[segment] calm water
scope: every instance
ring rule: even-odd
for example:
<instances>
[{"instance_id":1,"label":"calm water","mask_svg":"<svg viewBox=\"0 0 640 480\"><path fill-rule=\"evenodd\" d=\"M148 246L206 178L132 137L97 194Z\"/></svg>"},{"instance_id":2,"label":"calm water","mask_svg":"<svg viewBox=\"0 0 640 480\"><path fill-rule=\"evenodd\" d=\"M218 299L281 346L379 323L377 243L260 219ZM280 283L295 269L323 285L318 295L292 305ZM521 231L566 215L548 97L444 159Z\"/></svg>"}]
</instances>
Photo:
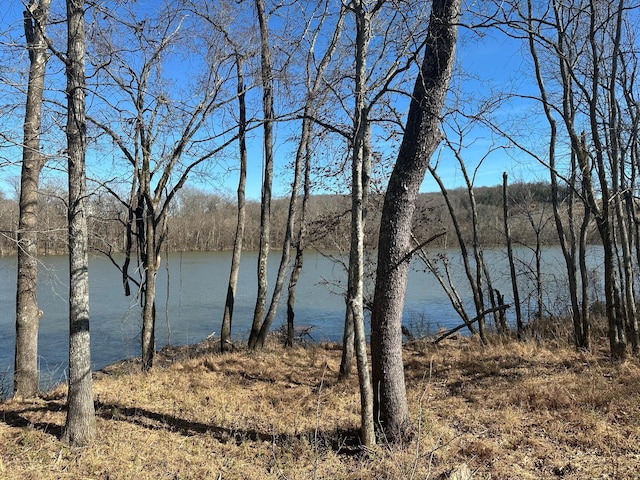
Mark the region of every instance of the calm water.
<instances>
[{"instance_id":1,"label":"calm water","mask_svg":"<svg viewBox=\"0 0 640 480\"><path fill-rule=\"evenodd\" d=\"M157 347L194 343L202 340L212 333L219 334L227 286L231 255L225 253L172 253L159 274L157 294ZM98 370L115 361L139 355L140 308L134 297L125 297L121 288L120 274L110 262L102 257L92 257L90 263L90 304L92 359L94 369ZM296 324L313 326L312 335L316 341L341 339L344 314L343 290L345 285L345 275L341 266L321 254L307 253L297 292ZM67 257L47 257L42 259L38 292L40 308L44 311L39 334L39 358L43 388L64 379L68 353ZM441 327L451 327L460 323L447 298L433 276L425 272L416 261L410 276L405 305L404 323L421 333ZM11 386L14 353L16 260L12 258L0 258L0 381L4 391ZM250 329L255 299L257 253L243 253L232 331L233 336L239 340L247 339ZM495 285L500 288L509 302L510 292L507 262L500 251L489 251L484 254ZM560 263L560 253L556 248L545 251L548 293L545 300L551 305L562 291L562 280L554 272ZM451 270L462 298L469 298L468 288L464 288L458 257L453 255ZM275 329L286 322L286 301L284 297L272 328ZM272 252L268 272L274 277L279 259L277 252ZM520 250L520 256L528 261L531 252ZM524 289L527 276L523 273L521 280ZM597 255L592 262L597 270Z\"/></svg>"}]
</instances>

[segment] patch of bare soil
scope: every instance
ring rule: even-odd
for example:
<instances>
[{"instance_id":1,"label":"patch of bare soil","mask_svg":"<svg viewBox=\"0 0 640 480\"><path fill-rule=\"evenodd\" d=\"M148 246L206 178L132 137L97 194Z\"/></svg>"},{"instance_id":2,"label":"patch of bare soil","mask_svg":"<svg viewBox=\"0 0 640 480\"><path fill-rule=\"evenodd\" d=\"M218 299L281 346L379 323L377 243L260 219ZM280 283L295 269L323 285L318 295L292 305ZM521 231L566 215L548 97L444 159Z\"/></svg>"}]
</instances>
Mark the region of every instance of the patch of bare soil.
<instances>
[{"instance_id":1,"label":"patch of bare soil","mask_svg":"<svg viewBox=\"0 0 640 480\"><path fill-rule=\"evenodd\" d=\"M533 342L508 342L483 348L470 339L461 338L436 346L417 341L406 346L405 357L409 401L416 435L412 443L404 446L381 444L375 452L363 452L358 448L359 398L355 377L343 383L336 382L341 352L334 346L311 345L287 350L275 346L256 353L240 351L220 356L212 343L163 351L151 373L142 374L136 361L122 362L96 374L94 385L99 436L92 446L73 449L58 440L65 420L65 387L59 387L32 403L7 402L0 406L0 478L41 479L203 479L375 479L429 479L459 478L492 479L588 478L635 479L640 463L640 365L637 358L614 364L605 354L589 354Z\"/></svg>"}]
</instances>

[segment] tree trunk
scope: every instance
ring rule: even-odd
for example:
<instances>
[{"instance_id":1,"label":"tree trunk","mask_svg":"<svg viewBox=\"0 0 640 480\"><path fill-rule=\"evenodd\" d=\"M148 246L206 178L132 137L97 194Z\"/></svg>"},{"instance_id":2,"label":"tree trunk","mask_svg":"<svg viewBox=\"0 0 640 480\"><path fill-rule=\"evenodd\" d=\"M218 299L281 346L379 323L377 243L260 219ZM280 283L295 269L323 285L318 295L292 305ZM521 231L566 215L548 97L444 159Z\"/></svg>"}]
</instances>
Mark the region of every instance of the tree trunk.
<instances>
[{"instance_id":1,"label":"tree trunk","mask_svg":"<svg viewBox=\"0 0 640 480\"><path fill-rule=\"evenodd\" d=\"M640 337L639 324L637 316L637 308L634 301L635 289L634 285L635 279L633 272L633 251L634 245L633 218L636 218L633 214L633 201L626 200L630 195L630 190L626 190L624 208L626 212L626 216L620 219L620 223L622 224L620 228L626 230L627 234L626 242L628 242L624 257L625 267L625 279L626 297L628 305L628 313L627 317L628 323L628 336L631 343L633 353L637 356L640 352Z\"/></svg>"},{"instance_id":2,"label":"tree trunk","mask_svg":"<svg viewBox=\"0 0 640 480\"><path fill-rule=\"evenodd\" d=\"M156 258L154 246L155 233L147 231L147 251L144 262L145 272L145 278L143 288L143 300L142 323L141 339L142 371L148 371L152 368L154 359L156 346L155 341L155 331L156 309L155 305L157 272L160 265L160 256ZM153 218L147 218L146 222L153 222Z\"/></svg>"},{"instance_id":3,"label":"tree trunk","mask_svg":"<svg viewBox=\"0 0 640 480\"><path fill-rule=\"evenodd\" d=\"M297 245L296 252L296 256L290 278L288 287L287 306L287 327L285 343L285 347L293 347L295 340L295 310L296 290L297 284L302 268L304 260L304 249Z\"/></svg>"},{"instance_id":4,"label":"tree trunk","mask_svg":"<svg viewBox=\"0 0 640 480\"><path fill-rule=\"evenodd\" d=\"M18 249L16 308L16 335L15 352L14 399L34 398L37 394L39 385L38 364L38 328L42 313L37 304L38 252L38 193L40 173L45 161L44 157L40 152L40 133L45 74L48 56L45 36L50 4L50 0L42 0L38 2L32 1L24 14L25 33L30 62L28 86L24 123L24 139L19 204L19 222L17 235Z\"/></svg>"},{"instance_id":5,"label":"tree trunk","mask_svg":"<svg viewBox=\"0 0 640 480\"><path fill-rule=\"evenodd\" d=\"M639 350L638 321L636 315L637 310L635 296L634 271L631 240L625 219L625 210L622 205L625 194L628 190L626 183L626 169L623 145L624 141L619 135L626 127L621 120L621 107L617 99L618 93L618 73L620 69L620 55L624 5L624 0L619 0L617 10L615 14L615 30L611 63L611 70L606 87L608 98L608 139L605 143L608 149L609 163L611 170L612 195L615 199L614 208L614 215L617 221L617 227L618 240L622 248L622 257L619 268L620 272L621 290L622 299L620 308L624 315L627 338L631 344L633 353L637 354Z\"/></svg>"},{"instance_id":6,"label":"tree trunk","mask_svg":"<svg viewBox=\"0 0 640 480\"><path fill-rule=\"evenodd\" d=\"M257 341L258 346L263 346L276 314L285 279L286 269L289 264L293 232L298 214L299 192L303 171L308 172L309 154L309 148L313 127L313 118L317 109L316 102L317 91L324 85L324 73L333 55L341 32L344 19L343 9L341 9L335 32L320 63L314 80L307 93L304 107L300 138L294 162L294 174L283 241L281 257L271 301L267 314L261 326ZM302 269L303 253L303 239L299 237L297 246L296 265L290 277L290 288L293 280L294 292L297 279ZM308 198L309 193L308 174L305 184L305 197ZM304 225L300 226L300 235L304 235ZM292 305L288 303L288 316L291 312ZM306 58L312 58L312 50ZM314 40L311 44L312 49L316 42ZM289 300L293 299L289 295Z\"/></svg>"},{"instance_id":7,"label":"tree trunk","mask_svg":"<svg viewBox=\"0 0 640 480\"><path fill-rule=\"evenodd\" d=\"M246 131L247 123L246 116L245 89L243 71L243 58L240 54L236 55L237 87L239 106L238 135L240 162L240 169L237 193L237 218L229 280L221 330L220 348L222 353L228 351L231 344L231 329L240 264L243 242L246 213L245 196L247 165Z\"/></svg>"},{"instance_id":8,"label":"tree trunk","mask_svg":"<svg viewBox=\"0 0 640 480\"><path fill-rule=\"evenodd\" d=\"M587 234L589 230L591 222L591 216L588 208L584 208L582 220L579 233L579 254L578 252L581 290L581 307L574 314L574 329L576 336L575 343L577 349L591 350L591 324L589 302L589 285L587 259ZM570 288L576 285L576 276L574 267L573 274L573 278L570 282ZM573 248L573 253L572 258L575 258L575 248ZM572 221L573 213L570 214L569 221ZM571 281L574 281L572 286Z\"/></svg>"},{"instance_id":9,"label":"tree trunk","mask_svg":"<svg viewBox=\"0 0 640 480\"><path fill-rule=\"evenodd\" d=\"M467 173L465 164L460 156L456 152L465 181L472 215L472 228L473 234L472 247L475 263L475 277L472 283L472 289L476 305L476 310L481 312L485 310L483 290L483 284L484 264L483 253L478 236L478 211L471 179ZM485 346L488 343L486 333L484 315L478 321L478 333L481 341ZM492 286L489 278L485 276L488 290L491 291ZM459 242L463 242L462 237Z\"/></svg>"},{"instance_id":10,"label":"tree trunk","mask_svg":"<svg viewBox=\"0 0 640 480\"><path fill-rule=\"evenodd\" d=\"M513 296L516 314L517 336L518 340L522 340L524 331L517 278L512 245L512 240L509 222L508 203L507 189L508 187L508 180L507 173L503 171L503 208L504 226L509 264Z\"/></svg>"},{"instance_id":11,"label":"tree trunk","mask_svg":"<svg viewBox=\"0 0 640 480\"><path fill-rule=\"evenodd\" d=\"M626 355L627 343L624 318L614 264L616 243L612 222L611 207L613 201L619 201L612 197L618 186L609 177L607 167L615 163L614 157L605 158L606 150L605 145L606 141L601 136L600 128L604 119L599 116L599 97L600 93L599 88L604 82L608 83L611 79L603 78L604 73L598 63L601 57L601 50L604 46L600 41L598 34L601 28L597 10L594 0L589 1L589 24L588 41L593 71L591 75L591 94L588 99L590 133L594 151L594 155L586 148L586 138L582 135L580 148L585 157L593 155L593 160L598 180L598 191L592 188L588 195L594 210L598 211L596 204L601 203L600 214L595 217L604 252L604 279L607 317L609 326L609 338L611 354L615 359L623 359ZM615 72L618 56L615 51L612 57L613 65L607 65ZM608 123L608 129L617 127ZM612 168L612 174L616 175L616 169ZM618 155L617 148L611 153ZM617 81L614 76L613 83Z\"/></svg>"},{"instance_id":12,"label":"tree trunk","mask_svg":"<svg viewBox=\"0 0 640 480\"><path fill-rule=\"evenodd\" d=\"M416 198L432 155L442 138L440 127L441 113L452 72L457 36L456 23L460 13L460 0L434 0L427 33L424 60L415 85L404 135L396 163L390 178L383 206L378 253L375 294L371 322L372 326L371 345L374 398L374 418L381 432L388 441L401 442L410 437L411 427L407 403L402 356L402 316L411 249L411 230Z\"/></svg>"},{"instance_id":13,"label":"tree trunk","mask_svg":"<svg viewBox=\"0 0 640 480\"><path fill-rule=\"evenodd\" d=\"M96 436L95 413L93 399L89 323L88 229L87 231L85 155L86 151L85 86L84 58L86 46L84 19L84 2L80 0L67 0L68 47L67 56L67 88L68 108L67 125L69 194L68 209L68 228L70 277L69 302L70 335L69 340L69 371L67 417L62 439L73 445L84 445L90 443Z\"/></svg>"},{"instance_id":14,"label":"tree trunk","mask_svg":"<svg viewBox=\"0 0 640 480\"><path fill-rule=\"evenodd\" d=\"M342 381L351 375L354 354L358 355L358 341L355 322L360 321L364 322L364 285L360 285L364 276L364 232L370 180L371 160L370 144L371 138L371 128L367 103L367 71L366 64L369 51L372 12L368 12L362 1L353 4L353 11L356 17L356 46L355 109L353 130L351 214L351 241L349 259L345 319L343 337L343 346L339 377ZM353 309L353 304L361 306L362 312Z\"/></svg>"},{"instance_id":15,"label":"tree trunk","mask_svg":"<svg viewBox=\"0 0 640 480\"><path fill-rule=\"evenodd\" d=\"M307 141L305 156L303 196L300 213L300 224L296 246L296 256L290 278L288 287L287 310L287 333L286 346L291 347L294 345L295 327L295 306L296 292L298 280L302 270L304 261L304 254L306 234L306 216L310 194L311 182L310 178L311 164L311 155L309 143Z\"/></svg>"},{"instance_id":16,"label":"tree trunk","mask_svg":"<svg viewBox=\"0 0 640 480\"><path fill-rule=\"evenodd\" d=\"M271 53L269 44L268 21L264 0L255 0L260 29L261 45L261 67L263 94L263 105L264 123L263 127L264 143L264 162L261 207L260 234L257 271L258 289L252 325L248 345L251 350L259 346L259 338L265 312L267 295L267 262L269 250L271 211L271 204L273 176L273 121L274 117L273 94L273 80L271 60Z\"/></svg>"},{"instance_id":17,"label":"tree trunk","mask_svg":"<svg viewBox=\"0 0 640 480\"><path fill-rule=\"evenodd\" d=\"M148 371L152 368L155 354L155 331L156 311L155 304L157 272L160 266L160 258L157 254L156 247L158 240L155 205L151 197L151 189L150 148L146 148L143 153L142 168L139 172L139 189L137 196L136 220L138 237L138 247L144 272L144 276L141 289L142 305L141 354L143 371Z\"/></svg>"},{"instance_id":18,"label":"tree trunk","mask_svg":"<svg viewBox=\"0 0 640 480\"><path fill-rule=\"evenodd\" d=\"M371 129L369 121L366 93L367 71L366 65L371 33L371 14L361 0L353 3L356 25L356 52L354 132L352 158L351 187L351 231L347 299L347 318L351 317L353 324L354 348L358 373L361 405L361 440L363 445L368 448L375 446L375 431L373 417L373 392L370 379L366 337L364 327L364 229L366 217L366 204L369 185L370 159L370 141ZM349 348L346 343L342 348ZM341 372L345 370L341 365Z\"/></svg>"},{"instance_id":19,"label":"tree trunk","mask_svg":"<svg viewBox=\"0 0 640 480\"><path fill-rule=\"evenodd\" d=\"M347 303L345 315L343 335L343 341L341 357L341 361L338 378L339 382L345 380L351 375L354 355L354 323L352 315Z\"/></svg>"},{"instance_id":20,"label":"tree trunk","mask_svg":"<svg viewBox=\"0 0 640 480\"><path fill-rule=\"evenodd\" d=\"M294 177L289 204L281 257L271 300L268 311L262 324L257 339L257 345L263 348L270 328L276 314L285 279L286 270L289 263L292 234L297 213L298 195L304 157L304 148L303 143L306 143L310 131L311 123L307 120L303 120L303 137L296 156L294 171Z\"/></svg>"}]
</instances>

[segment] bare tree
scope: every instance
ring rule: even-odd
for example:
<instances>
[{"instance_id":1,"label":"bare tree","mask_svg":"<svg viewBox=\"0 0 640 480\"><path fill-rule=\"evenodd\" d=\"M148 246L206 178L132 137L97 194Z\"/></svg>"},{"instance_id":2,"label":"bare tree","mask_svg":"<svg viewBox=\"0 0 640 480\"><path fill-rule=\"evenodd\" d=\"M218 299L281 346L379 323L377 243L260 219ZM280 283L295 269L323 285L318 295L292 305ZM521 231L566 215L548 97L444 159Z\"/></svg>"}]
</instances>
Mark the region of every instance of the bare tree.
<instances>
[{"instance_id":1,"label":"bare tree","mask_svg":"<svg viewBox=\"0 0 640 480\"><path fill-rule=\"evenodd\" d=\"M220 348L222 352L228 351L231 345L231 331L238 279L243 246L246 217L246 201L245 197L248 153L247 146L247 135L249 128L249 122L247 116L247 94L249 89L245 81L245 66L247 61L253 54L253 41L246 41L251 35L244 29L234 37L231 27L238 19L233 17L224 9L217 5L214 10L210 9L208 4L203 6L197 1L192 7L193 13L200 16L218 32L221 33L227 43L233 51L235 62L237 84L238 114L237 125L239 168L238 185L236 193L236 212L235 233L233 237L232 256L226 297L221 328Z\"/></svg>"},{"instance_id":2,"label":"bare tree","mask_svg":"<svg viewBox=\"0 0 640 480\"><path fill-rule=\"evenodd\" d=\"M388 440L401 442L410 435L411 427L406 396L402 355L402 314L409 264L412 255L411 236L412 222L416 198L432 155L442 138L440 129L441 113L452 72L457 36L457 22L460 14L461 0L434 0L432 4L423 62L416 81L403 139L385 196L380 234L376 280L372 318L371 346L374 399L374 419L379 429Z\"/></svg>"},{"instance_id":3,"label":"bare tree","mask_svg":"<svg viewBox=\"0 0 640 480\"><path fill-rule=\"evenodd\" d=\"M238 138L225 130L215 131L208 121L213 112L224 107L235 99L236 92L226 94L228 80L227 65L230 59L226 54L224 41L217 43L210 38L208 57L204 60L188 47L194 45L195 36L190 29L189 19L180 8L169 8L146 12L146 16L138 17L132 10L118 18L120 11L98 10L92 32L96 50L94 60L97 65L99 82L94 93L103 108L90 117L91 123L109 139L129 165L131 172L128 198L106 181L102 185L119 200L128 213L124 222L126 230L125 260L121 268L126 294L130 291L129 282L133 280L138 285L142 306L142 369L151 369L155 353L156 279L161 263L162 248L167 237L170 208L176 196L191 174ZM204 69L192 72L190 79L194 84L187 85L189 80L182 78L181 88L168 88L174 80L163 66L172 60L179 46L184 49L178 55L193 54ZM137 258L141 279L137 282L129 272L132 253Z\"/></svg>"},{"instance_id":4,"label":"bare tree","mask_svg":"<svg viewBox=\"0 0 640 480\"><path fill-rule=\"evenodd\" d=\"M85 33L84 0L67 0L67 17L68 39L66 64L68 109L66 126L68 163L68 205L69 273L70 277L69 292L69 319L70 323L69 344L69 370L67 416L62 439L73 445L84 445L92 442L96 434L95 410L93 398L89 324L89 288L86 172L85 162L87 133L85 110L86 81L85 67L86 38Z\"/></svg>"},{"instance_id":5,"label":"bare tree","mask_svg":"<svg viewBox=\"0 0 640 480\"><path fill-rule=\"evenodd\" d=\"M263 98L263 176L261 202L260 243L259 247L257 272L258 288L251 331L248 343L249 348L254 349L262 345L260 333L264 320L267 298L267 262L269 250L271 214L271 204L273 177L273 130L274 112L272 58L269 42L269 36L268 15L266 11L264 0L255 0L260 33L261 71Z\"/></svg>"},{"instance_id":6,"label":"bare tree","mask_svg":"<svg viewBox=\"0 0 640 480\"><path fill-rule=\"evenodd\" d=\"M475 198L474 185L475 174L482 164L482 160L477 164L471 176L468 172L462 150L463 129L456 129L458 137L456 141L446 138L445 142L457 161L465 182L465 194L467 198L470 212L471 244L469 249L461 228L461 221L448 193L447 188L437 172L437 163L428 164L428 170L438 184L444 199L453 224L467 280L472 293L478 324L478 333L481 340L485 345L487 341L484 316L482 313L485 309L485 285L488 290L492 292L492 285L484 264L483 251L479 236L479 218L477 202ZM492 150L488 151L483 159L487 157ZM465 323L468 319L468 315L464 315Z\"/></svg>"},{"instance_id":7,"label":"bare tree","mask_svg":"<svg viewBox=\"0 0 640 480\"><path fill-rule=\"evenodd\" d=\"M354 343L360 390L361 412L361 429L362 443L369 447L375 444L375 432L373 420L373 392L371 388L364 327L364 228L371 167L370 145L371 125L368 118L369 110L367 103L367 59L371 36L371 24L372 18L382 6L382 2L378 1L370 7L365 0L351 2L350 9L354 13L356 27L355 54L355 99L352 155L351 164L351 231L345 323L345 333L343 342L343 360L341 366L341 377L345 376L348 369L344 364L351 361L344 354L349 352L350 342Z\"/></svg>"},{"instance_id":8,"label":"bare tree","mask_svg":"<svg viewBox=\"0 0 640 480\"><path fill-rule=\"evenodd\" d=\"M558 123L555 118L554 113L553 101L547 88L540 57L540 46L547 42L539 44L537 30L533 27L538 23L533 17L533 4L527 3L527 30L531 29L527 36L528 47L534 66L536 80L540 93L540 98L545 115L549 124L550 136L548 154L548 163L550 172L554 218L566 266L573 317L575 344L577 348L590 348L590 330L587 283L587 273L585 259L585 242L586 228L588 224L590 209L584 208L585 213L583 220L579 243L580 251L576 250L576 235L574 227L573 204L573 194L570 198L568 226L563 219L560 212L559 183L560 174L557 164ZM576 178L580 171L578 163L578 152L574 149L571 154L570 186L575 193L575 186ZM590 182L584 182L581 193L584 202ZM578 292L579 278L582 286L580 298ZM573 124L574 118L570 116L569 124ZM578 267L581 274L578 278ZM567 109L565 113L570 113Z\"/></svg>"},{"instance_id":9,"label":"bare tree","mask_svg":"<svg viewBox=\"0 0 640 480\"><path fill-rule=\"evenodd\" d=\"M633 249L625 203L625 194L631 185L630 176L634 172L632 149L637 133L626 120L635 118L623 93L636 91L635 64L636 28L629 19L639 8L620 1L611 3L587 0L528 2L501 2L505 17L505 32L525 40L532 60L539 93L537 97L550 129L548 156L545 163L550 168L553 190L558 191L558 181L563 172L558 160L564 148L570 151L570 171L564 176L580 205L571 205L571 212L584 211L578 234L573 236L572 224L562 223L556 205L556 223L566 261L572 304L575 339L577 348L588 348L590 333L585 255L585 230L591 218L595 221L604 256L604 276L606 314L609 326L609 341L612 355L617 358L625 357L628 341L636 345L638 328L634 312L636 303L633 291ZM580 221L572 216L571 221Z\"/></svg>"},{"instance_id":10,"label":"bare tree","mask_svg":"<svg viewBox=\"0 0 640 480\"><path fill-rule=\"evenodd\" d=\"M273 292L269 307L259 332L258 343L263 345L276 314L285 279L286 270L289 264L290 252L295 224L299 219L300 204L299 197L300 186L303 180L303 170L308 171L313 128L317 110L322 103L321 89L325 81L324 74L330 63L340 37L345 17L345 8L341 9L331 38L314 72L315 53L319 46L318 41L319 36L324 33L323 27L326 20L329 6L328 2L319 3L319 18L318 25L309 35L309 47L306 53L305 82L305 97L303 101L301 128L294 161L294 174L292 183L284 235L282 241L282 252ZM298 239L296 260L298 276L302 267L302 259L303 239ZM316 14L312 12L308 15L313 18ZM294 283L290 283L289 294ZM293 308L290 302L287 307ZM300 232L304 232L302 225ZM308 184L306 190L308 192Z\"/></svg>"},{"instance_id":11,"label":"bare tree","mask_svg":"<svg viewBox=\"0 0 640 480\"><path fill-rule=\"evenodd\" d=\"M237 88L239 107L238 130L239 154L240 169L237 192L237 215L229 280L221 330L220 348L222 352L227 351L231 341L231 328L240 264L246 217L245 192L246 185L247 161L246 133L247 127L244 73L243 75L244 63L242 54L236 53Z\"/></svg>"},{"instance_id":12,"label":"bare tree","mask_svg":"<svg viewBox=\"0 0 640 480\"><path fill-rule=\"evenodd\" d=\"M37 301L38 255L38 234L39 186L40 174L46 160L40 149L40 136L44 87L48 53L46 38L46 25L49 13L50 0L32 0L24 12L24 26L30 64L24 122L23 154L19 201L19 222L17 236L17 255L18 259L17 274L15 364L14 385L14 398L31 398L37 394L39 385L38 364L38 334L39 324L42 314Z\"/></svg>"},{"instance_id":13,"label":"bare tree","mask_svg":"<svg viewBox=\"0 0 640 480\"><path fill-rule=\"evenodd\" d=\"M345 18L344 3L333 31L332 39L324 53L317 69L313 83L307 81L307 98L305 102L299 147L296 154L296 165L304 171L303 194L300 209L299 229L295 241L296 254L288 286L287 311L287 346L293 346L294 338L295 299L297 283L303 267L304 253L306 239L307 221L306 217L310 198L311 184L311 163L313 144L312 140L313 120L317 113L319 100L317 99L319 91L325 80L324 74L337 47L338 40L341 34ZM311 72L316 60L314 54L318 37L320 33L319 28L310 43L307 58L306 70ZM325 9L329 8L331 2L325 2Z\"/></svg>"},{"instance_id":14,"label":"bare tree","mask_svg":"<svg viewBox=\"0 0 640 480\"><path fill-rule=\"evenodd\" d=\"M386 174L389 168L382 165L382 155L373 147L374 134L383 131L391 138L395 137L400 126L401 115L393 107L395 94L409 90L405 74L413 64L421 45L422 33L420 29L423 11L407 3L396 4L382 0L364 0L346 3L353 22L350 32L348 48L355 53L355 58L343 54L343 79L339 79L331 87L347 114L347 125L339 130L348 143L348 154L351 166L347 180L351 185L351 236L349 252L347 289L345 297L346 305L343 347L339 378L343 379L349 376L352 369L356 331L355 322L365 315L352 307L361 303L364 310L365 283L361 286L363 299L358 299L360 277L364 283L366 263L364 245L374 165ZM362 235L362 245L358 246L358 239Z\"/></svg>"},{"instance_id":15,"label":"bare tree","mask_svg":"<svg viewBox=\"0 0 640 480\"><path fill-rule=\"evenodd\" d=\"M291 348L294 344L295 330L295 306L297 285L304 263L304 253L306 246L307 220L307 214L311 188L311 179L310 175L311 167L311 157L310 144L308 144L304 153L304 168L303 193L300 210L300 222L297 237L294 244L296 251L294 262L289 280L287 296L287 332L285 345Z\"/></svg>"}]
</instances>

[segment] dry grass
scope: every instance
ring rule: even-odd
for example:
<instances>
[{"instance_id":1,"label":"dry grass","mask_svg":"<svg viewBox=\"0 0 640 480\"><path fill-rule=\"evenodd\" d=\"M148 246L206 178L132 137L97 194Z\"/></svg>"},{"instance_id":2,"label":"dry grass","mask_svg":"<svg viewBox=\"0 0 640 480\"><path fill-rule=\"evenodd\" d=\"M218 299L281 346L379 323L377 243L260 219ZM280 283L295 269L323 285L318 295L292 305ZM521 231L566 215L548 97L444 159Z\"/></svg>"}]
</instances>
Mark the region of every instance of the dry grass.
<instances>
[{"instance_id":1,"label":"dry grass","mask_svg":"<svg viewBox=\"0 0 640 480\"><path fill-rule=\"evenodd\" d=\"M404 448L386 445L365 455L356 448L359 403L355 379L342 384L336 382L340 353L336 348L317 346L284 350L274 347L258 353L239 352L223 356L202 351L196 358L168 361L145 376L123 363L97 375L94 385L98 418L99 437L91 447L73 449L57 440L64 422L65 389L60 387L33 404L7 402L0 407L0 478L43 479L313 479L424 479L448 478L453 469L466 465L475 479L605 478L618 479L637 478L640 461L640 365L637 359L614 365L603 355L577 353L572 350L529 343L509 343L482 349L470 339L457 339L436 348L415 342L407 347L405 357L410 406L416 430L416 440Z\"/></svg>"}]
</instances>

